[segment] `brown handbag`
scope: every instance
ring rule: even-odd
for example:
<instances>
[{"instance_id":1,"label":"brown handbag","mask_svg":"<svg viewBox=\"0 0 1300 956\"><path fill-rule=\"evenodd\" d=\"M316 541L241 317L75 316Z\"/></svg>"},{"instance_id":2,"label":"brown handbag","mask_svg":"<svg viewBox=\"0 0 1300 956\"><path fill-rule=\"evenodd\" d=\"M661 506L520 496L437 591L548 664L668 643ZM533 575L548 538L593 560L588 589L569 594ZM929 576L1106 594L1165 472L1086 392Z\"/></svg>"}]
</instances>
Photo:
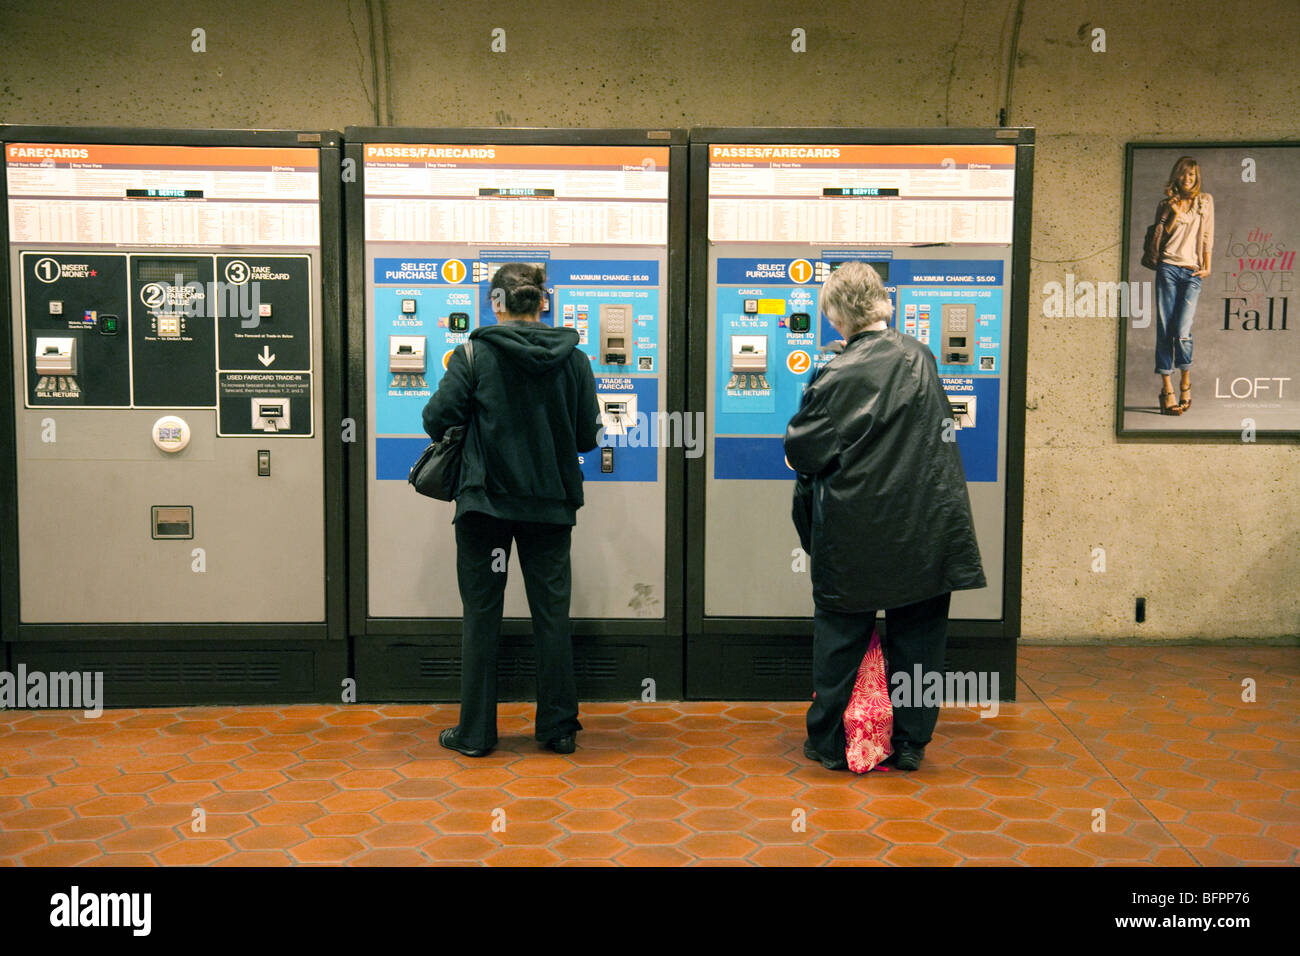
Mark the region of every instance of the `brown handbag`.
<instances>
[{"instance_id":1,"label":"brown handbag","mask_svg":"<svg viewBox=\"0 0 1300 956\"><path fill-rule=\"evenodd\" d=\"M1165 239L1166 227L1166 219L1158 214L1156 221L1147 230L1144 238L1143 251L1141 266L1153 270L1157 268Z\"/></svg>"}]
</instances>

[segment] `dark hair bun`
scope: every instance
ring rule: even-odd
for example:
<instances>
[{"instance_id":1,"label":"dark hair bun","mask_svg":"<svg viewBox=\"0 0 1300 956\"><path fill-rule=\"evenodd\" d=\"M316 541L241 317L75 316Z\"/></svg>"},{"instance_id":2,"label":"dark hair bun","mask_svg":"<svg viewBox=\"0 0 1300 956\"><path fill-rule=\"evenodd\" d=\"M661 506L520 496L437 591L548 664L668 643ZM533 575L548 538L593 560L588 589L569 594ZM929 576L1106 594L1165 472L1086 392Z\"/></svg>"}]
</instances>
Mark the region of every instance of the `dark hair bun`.
<instances>
[{"instance_id":1,"label":"dark hair bun","mask_svg":"<svg viewBox=\"0 0 1300 956\"><path fill-rule=\"evenodd\" d=\"M500 299L506 312L512 315L531 316L539 314L544 296L545 272L543 268L527 263L508 263L499 268L492 279L491 288L494 301L499 298L496 290L500 290Z\"/></svg>"}]
</instances>

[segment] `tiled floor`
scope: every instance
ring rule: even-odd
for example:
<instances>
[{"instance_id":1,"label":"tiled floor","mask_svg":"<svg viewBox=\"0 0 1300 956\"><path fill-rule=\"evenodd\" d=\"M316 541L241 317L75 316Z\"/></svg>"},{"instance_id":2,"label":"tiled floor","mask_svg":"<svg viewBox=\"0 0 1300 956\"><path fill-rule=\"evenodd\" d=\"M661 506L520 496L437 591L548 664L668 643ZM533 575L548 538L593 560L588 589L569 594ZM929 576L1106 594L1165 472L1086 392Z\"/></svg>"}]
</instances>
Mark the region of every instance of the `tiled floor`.
<instances>
[{"instance_id":1,"label":"tiled floor","mask_svg":"<svg viewBox=\"0 0 1300 956\"><path fill-rule=\"evenodd\" d=\"M850 865L896 864L1131 865L1295 864L1300 838L1300 655L1295 648L1022 647L1018 701L985 720L974 710L945 709L921 772L832 773L802 758L804 703L612 703L583 705L579 750L570 757L539 751L531 738L531 705L502 705L501 749L486 759L467 759L438 747L437 731L455 721L455 706L347 706L225 707L116 711L91 721L70 712L0 712L0 863L24 865L218 864L223 865L357 864ZM1254 681L1255 702L1242 701L1246 679Z\"/></svg>"}]
</instances>

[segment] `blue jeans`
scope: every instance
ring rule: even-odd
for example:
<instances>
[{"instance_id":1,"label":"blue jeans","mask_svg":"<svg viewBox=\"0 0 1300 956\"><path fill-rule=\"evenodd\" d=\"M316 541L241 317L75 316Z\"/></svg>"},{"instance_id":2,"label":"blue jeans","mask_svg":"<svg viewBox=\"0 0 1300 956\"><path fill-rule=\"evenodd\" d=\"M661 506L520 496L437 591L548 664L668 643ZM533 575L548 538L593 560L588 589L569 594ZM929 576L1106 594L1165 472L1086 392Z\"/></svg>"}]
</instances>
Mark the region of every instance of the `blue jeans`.
<instances>
[{"instance_id":1,"label":"blue jeans","mask_svg":"<svg viewBox=\"0 0 1300 956\"><path fill-rule=\"evenodd\" d=\"M1156 326L1155 373L1163 375L1171 374L1173 369L1185 370L1191 367L1193 343L1191 332L1192 323L1201 286L1201 278L1194 276L1192 269L1160 262L1156 271L1156 297L1157 303Z\"/></svg>"}]
</instances>

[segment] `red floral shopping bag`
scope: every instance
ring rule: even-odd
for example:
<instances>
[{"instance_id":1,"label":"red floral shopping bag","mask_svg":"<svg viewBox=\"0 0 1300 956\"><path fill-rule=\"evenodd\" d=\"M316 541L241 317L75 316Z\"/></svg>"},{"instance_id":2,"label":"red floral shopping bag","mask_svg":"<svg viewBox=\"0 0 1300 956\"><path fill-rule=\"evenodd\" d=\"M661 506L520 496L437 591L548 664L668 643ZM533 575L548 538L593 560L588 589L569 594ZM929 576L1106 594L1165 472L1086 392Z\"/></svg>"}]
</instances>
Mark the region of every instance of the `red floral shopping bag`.
<instances>
[{"instance_id":1,"label":"red floral shopping bag","mask_svg":"<svg viewBox=\"0 0 1300 956\"><path fill-rule=\"evenodd\" d=\"M871 770L891 754L892 710L888 687L886 663L879 634L874 628L870 643L859 669L850 701L843 717L846 740L846 755L849 769L856 773L864 773Z\"/></svg>"}]
</instances>

